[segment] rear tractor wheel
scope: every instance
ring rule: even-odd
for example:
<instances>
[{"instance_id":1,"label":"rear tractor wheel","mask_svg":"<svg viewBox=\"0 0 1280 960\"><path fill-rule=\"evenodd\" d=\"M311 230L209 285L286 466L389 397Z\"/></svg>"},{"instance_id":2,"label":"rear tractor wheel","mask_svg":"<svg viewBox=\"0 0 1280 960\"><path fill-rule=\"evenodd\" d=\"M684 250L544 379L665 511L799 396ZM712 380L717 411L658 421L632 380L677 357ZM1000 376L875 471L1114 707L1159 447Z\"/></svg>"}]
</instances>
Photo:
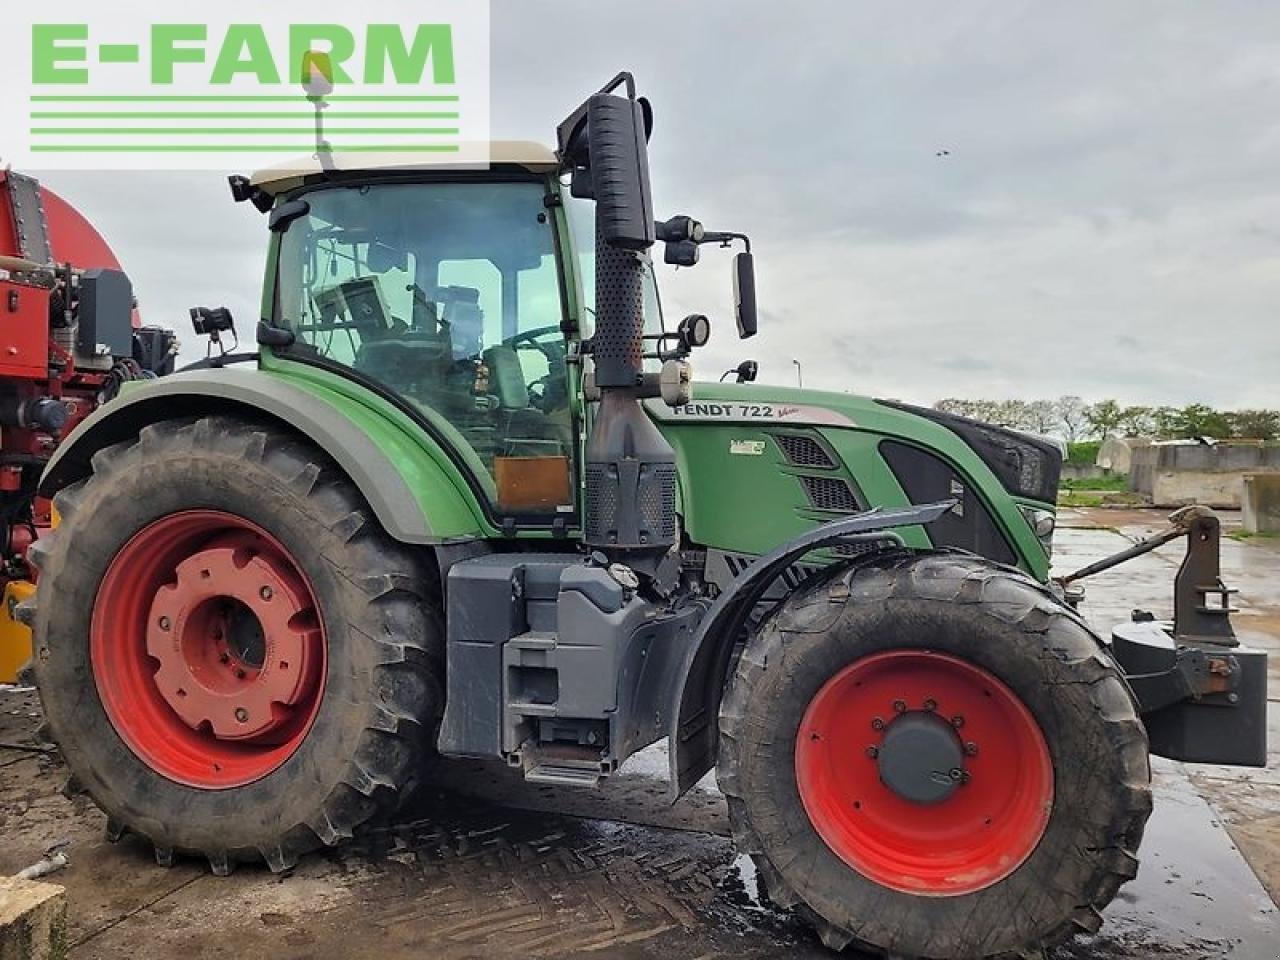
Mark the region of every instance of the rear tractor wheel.
<instances>
[{"instance_id":1,"label":"rear tractor wheel","mask_svg":"<svg viewBox=\"0 0 1280 960\"><path fill-rule=\"evenodd\" d=\"M171 863L175 851L201 854L222 874L236 861L261 858L280 871L314 846L335 843L396 800L420 769L441 706L438 679L442 643L436 583L418 560L383 534L350 482L318 453L282 431L225 417L149 425L137 440L107 448L94 456L92 475L56 496L61 525L34 553L40 570L35 617L35 672L49 726L75 779L107 814L112 836L127 828L150 839L160 862Z\"/></svg>"},{"instance_id":2,"label":"rear tractor wheel","mask_svg":"<svg viewBox=\"0 0 1280 960\"><path fill-rule=\"evenodd\" d=\"M1100 912L1137 870L1136 850L1151 806L1146 737L1123 679L1091 630L1031 579L978 558L953 554L893 554L829 572L791 596L749 640L725 696L721 717L720 777L737 843L754 858L771 900L804 914L834 949L850 945L896 957L975 958L1030 955L1100 924Z\"/></svg>"}]
</instances>

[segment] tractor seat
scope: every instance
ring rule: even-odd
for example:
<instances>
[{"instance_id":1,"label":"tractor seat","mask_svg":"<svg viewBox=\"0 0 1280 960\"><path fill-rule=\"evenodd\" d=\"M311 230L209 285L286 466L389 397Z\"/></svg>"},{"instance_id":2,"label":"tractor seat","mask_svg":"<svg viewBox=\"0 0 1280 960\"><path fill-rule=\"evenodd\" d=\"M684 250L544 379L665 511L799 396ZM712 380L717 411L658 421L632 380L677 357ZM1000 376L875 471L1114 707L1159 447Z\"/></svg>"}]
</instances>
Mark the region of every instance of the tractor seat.
<instances>
[{"instance_id":1,"label":"tractor seat","mask_svg":"<svg viewBox=\"0 0 1280 960\"><path fill-rule=\"evenodd\" d=\"M518 446L533 443L546 452L553 449L554 455L561 455L571 447L571 435L567 423L560 425L546 413L530 405L528 387L517 350L509 344L498 344L484 351L483 361L489 369L491 394L498 400L500 434L506 438L507 456Z\"/></svg>"}]
</instances>

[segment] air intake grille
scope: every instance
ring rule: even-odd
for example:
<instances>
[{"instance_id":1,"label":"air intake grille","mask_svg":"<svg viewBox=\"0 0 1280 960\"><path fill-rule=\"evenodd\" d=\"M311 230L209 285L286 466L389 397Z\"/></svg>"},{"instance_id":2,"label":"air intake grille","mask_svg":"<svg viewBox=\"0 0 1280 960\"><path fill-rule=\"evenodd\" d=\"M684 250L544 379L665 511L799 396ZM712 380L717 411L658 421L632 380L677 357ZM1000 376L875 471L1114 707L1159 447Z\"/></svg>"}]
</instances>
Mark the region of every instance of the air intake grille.
<instances>
[{"instance_id":1,"label":"air intake grille","mask_svg":"<svg viewBox=\"0 0 1280 960\"><path fill-rule=\"evenodd\" d=\"M640 486L640 511L642 523L651 536L662 542L673 542L676 536L676 500L677 478L675 466L659 465L652 468L652 475Z\"/></svg>"},{"instance_id":2,"label":"air intake grille","mask_svg":"<svg viewBox=\"0 0 1280 960\"><path fill-rule=\"evenodd\" d=\"M676 509L677 489L677 473L673 464L649 464L642 468L635 491L636 511L626 510L620 500L624 493L620 490L617 472L604 465L594 464L586 468L585 527L586 542L593 545L616 545L629 548L658 546L673 543L677 535Z\"/></svg>"},{"instance_id":3,"label":"air intake grille","mask_svg":"<svg viewBox=\"0 0 1280 960\"><path fill-rule=\"evenodd\" d=\"M851 558L891 548L896 545L894 541L886 540L874 540L870 541L860 541L852 543L838 544L828 548L834 555L844 558Z\"/></svg>"},{"instance_id":4,"label":"air intake grille","mask_svg":"<svg viewBox=\"0 0 1280 960\"><path fill-rule=\"evenodd\" d=\"M609 481L607 467L594 465L587 468L586 483L586 499L584 515L586 522L586 538L588 542L596 544L608 542L608 534L616 529L617 515L617 486Z\"/></svg>"},{"instance_id":5,"label":"air intake grille","mask_svg":"<svg viewBox=\"0 0 1280 960\"><path fill-rule=\"evenodd\" d=\"M833 469L836 465L822 445L810 436L785 434L775 436L775 440L789 463L795 466L810 468Z\"/></svg>"},{"instance_id":6,"label":"air intake grille","mask_svg":"<svg viewBox=\"0 0 1280 960\"><path fill-rule=\"evenodd\" d=\"M799 476L798 479L804 487L808 500L814 509L832 512L849 513L857 512L860 508L856 495L846 480L832 477Z\"/></svg>"}]
</instances>

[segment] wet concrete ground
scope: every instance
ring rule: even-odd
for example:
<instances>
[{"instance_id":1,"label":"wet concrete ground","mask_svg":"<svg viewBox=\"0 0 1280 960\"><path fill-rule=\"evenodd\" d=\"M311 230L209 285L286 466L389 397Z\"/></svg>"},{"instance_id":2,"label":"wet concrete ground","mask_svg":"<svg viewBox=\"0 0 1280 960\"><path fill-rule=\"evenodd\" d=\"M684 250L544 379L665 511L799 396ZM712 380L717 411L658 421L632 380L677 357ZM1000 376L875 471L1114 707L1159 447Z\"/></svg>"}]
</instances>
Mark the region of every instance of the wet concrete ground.
<instances>
[{"instance_id":1,"label":"wet concrete ground","mask_svg":"<svg viewBox=\"0 0 1280 960\"><path fill-rule=\"evenodd\" d=\"M85 800L59 794L66 773L54 755L30 750L39 721L37 701L32 693L6 692L0 700L0 873L11 873L37 860L48 846L64 844L72 865L51 879L68 887L75 960L129 956L138 960L214 957L489 958L589 956L686 958L830 956L804 928L758 901L751 865L732 850L723 802L709 779L673 808L665 804L662 749L646 750L597 793L527 785L501 767L450 762L440 772L441 789L397 826L374 831L350 847L310 857L285 877L243 867L228 879L214 878L200 862L180 862L168 871L154 866L148 847L131 837L113 846L102 841L103 817ZM1235 960L1278 960L1280 951L1280 767L1280 541L1224 544L1224 577L1242 590L1238 626L1271 630L1271 760L1267 769L1248 771L1156 762L1156 812L1149 823L1139 878L1124 888L1097 936L1076 941L1056 952L1059 959L1231 957ZM1168 614L1177 545L1091 581L1085 611L1098 626L1126 618L1134 605ZM1057 553L1063 569L1083 564L1160 525L1155 512L1088 511L1065 516Z\"/></svg>"}]
</instances>

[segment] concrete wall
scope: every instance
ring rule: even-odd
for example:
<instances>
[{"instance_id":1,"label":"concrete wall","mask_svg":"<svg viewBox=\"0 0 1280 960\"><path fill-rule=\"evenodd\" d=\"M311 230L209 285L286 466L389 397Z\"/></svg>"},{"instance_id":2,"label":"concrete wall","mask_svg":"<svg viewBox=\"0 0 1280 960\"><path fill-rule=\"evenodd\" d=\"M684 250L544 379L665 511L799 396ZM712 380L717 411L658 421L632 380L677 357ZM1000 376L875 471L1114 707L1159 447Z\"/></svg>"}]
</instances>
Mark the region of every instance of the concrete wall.
<instances>
[{"instance_id":1,"label":"concrete wall","mask_svg":"<svg viewBox=\"0 0 1280 960\"><path fill-rule=\"evenodd\" d=\"M1243 514L1243 527L1246 532L1253 533L1280 534L1280 473L1266 473L1247 474L1244 479Z\"/></svg>"},{"instance_id":2,"label":"concrete wall","mask_svg":"<svg viewBox=\"0 0 1280 960\"><path fill-rule=\"evenodd\" d=\"M1064 463L1061 472L1061 479L1066 480L1083 480L1100 478L1108 473L1102 467L1092 464L1084 465Z\"/></svg>"},{"instance_id":3,"label":"concrete wall","mask_svg":"<svg viewBox=\"0 0 1280 960\"><path fill-rule=\"evenodd\" d=\"M1212 445L1180 441L1157 443L1132 449L1130 475L1130 488L1149 497L1156 507L1172 507L1193 503L1224 509L1240 509L1243 501L1244 475L1251 473L1280 473L1280 446L1248 441L1236 442L1220 442Z\"/></svg>"},{"instance_id":4,"label":"concrete wall","mask_svg":"<svg viewBox=\"0 0 1280 960\"><path fill-rule=\"evenodd\" d=\"M1133 450L1151 445L1152 441L1144 438L1124 437L1109 435L1103 440L1095 461L1098 467L1119 474L1127 474L1131 472Z\"/></svg>"}]
</instances>

